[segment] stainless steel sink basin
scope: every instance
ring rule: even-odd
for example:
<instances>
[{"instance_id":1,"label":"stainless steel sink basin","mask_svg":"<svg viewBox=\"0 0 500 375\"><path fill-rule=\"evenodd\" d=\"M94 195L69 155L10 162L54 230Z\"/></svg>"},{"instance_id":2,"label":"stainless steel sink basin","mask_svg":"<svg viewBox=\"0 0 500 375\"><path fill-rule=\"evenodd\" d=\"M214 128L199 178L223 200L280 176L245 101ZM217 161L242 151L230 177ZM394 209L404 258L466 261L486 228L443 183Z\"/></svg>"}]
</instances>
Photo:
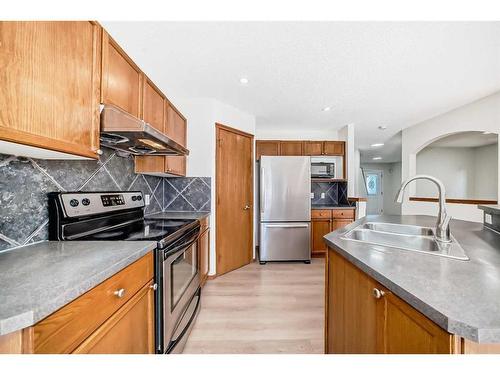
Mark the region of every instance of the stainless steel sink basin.
<instances>
[{"instance_id":1,"label":"stainless steel sink basin","mask_svg":"<svg viewBox=\"0 0 500 375\"><path fill-rule=\"evenodd\" d=\"M344 234L341 238L347 240L374 245L389 247L404 250L445 257L462 260L469 260L463 249L453 236L451 243L445 243L436 241L434 237L434 232L432 228L415 226L386 223L367 222L358 226Z\"/></svg>"},{"instance_id":2,"label":"stainless steel sink basin","mask_svg":"<svg viewBox=\"0 0 500 375\"><path fill-rule=\"evenodd\" d=\"M421 236L434 236L434 229L426 227L415 226L411 225L406 225L386 223L376 222L367 222L360 227L363 229L369 229L375 231L379 231L388 233L401 234Z\"/></svg>"}]
</instances>

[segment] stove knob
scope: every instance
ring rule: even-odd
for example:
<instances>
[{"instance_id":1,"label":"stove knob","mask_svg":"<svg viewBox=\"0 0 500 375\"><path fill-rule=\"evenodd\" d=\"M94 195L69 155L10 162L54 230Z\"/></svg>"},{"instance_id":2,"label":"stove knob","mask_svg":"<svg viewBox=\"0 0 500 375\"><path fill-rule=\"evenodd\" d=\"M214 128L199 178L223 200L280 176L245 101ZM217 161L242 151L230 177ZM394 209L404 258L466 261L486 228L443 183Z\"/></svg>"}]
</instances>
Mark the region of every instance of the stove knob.
<instances>
[{"instance_id":1,"label":"stove knob","mask_svg":"<svg viewBox=\"0 0 500 375\"><path fill-rule=\"evenodd\" d=\"M136 201L137 199L137 197L136 196L132 196L131 200L132 198L132 201Z\"/></svg>"},{"instance_id":2,"label":"stove knob","mask_svg":"<svg viewBox=\"0 0 500 375\"><path fill-rule=\"evenodd\" d=\"M142 200L142 196L138 195L137 198L138 201L141 201Z\"/></svg>"},{"instance_id":3,"label":"stove knob","mask_svg":"<svg viewBox=\"0 0 500 375\"><path fill-rule=\"evenodd\" d=\"M84 198L83 200L82 198L82 203L84 206L88 206L90 204L90 200L88 198Z\"/></svg>"},{"instance_id":4,"label":"stove knob","mask_svg":"<svg viewBox=\"0 0 500 375\"><path fill-rule=\"evenodd\" d=\"M76 199L71 199L70 201L70 205L73 207L77 207L79 205L79 201Z\"/></svg>"}]
</instances>

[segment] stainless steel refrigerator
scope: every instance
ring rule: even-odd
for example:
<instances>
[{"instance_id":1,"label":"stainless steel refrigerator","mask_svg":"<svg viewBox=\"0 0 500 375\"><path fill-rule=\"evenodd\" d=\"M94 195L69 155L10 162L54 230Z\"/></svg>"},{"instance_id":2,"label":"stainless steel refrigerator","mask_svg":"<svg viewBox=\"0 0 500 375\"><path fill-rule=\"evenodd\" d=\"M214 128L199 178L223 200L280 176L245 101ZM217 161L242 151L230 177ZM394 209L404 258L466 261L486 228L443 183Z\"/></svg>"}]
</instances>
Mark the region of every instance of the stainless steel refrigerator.
<instances>
[{"instance_id":1,"label":"stainless steel refrigerator","mask_svg":"<svg viewBox=\"0 0 500 375\"><path fill-rule=\"evenodd\" d=\"M310 157L296 156L262 156L260 160L260 194L259 198L260 212L260 225L259 258L261 264L270 261L302 261L309 263L311 258L310 241L311 200L310 196L311 186Z\"/></svg>"}]
</instances>

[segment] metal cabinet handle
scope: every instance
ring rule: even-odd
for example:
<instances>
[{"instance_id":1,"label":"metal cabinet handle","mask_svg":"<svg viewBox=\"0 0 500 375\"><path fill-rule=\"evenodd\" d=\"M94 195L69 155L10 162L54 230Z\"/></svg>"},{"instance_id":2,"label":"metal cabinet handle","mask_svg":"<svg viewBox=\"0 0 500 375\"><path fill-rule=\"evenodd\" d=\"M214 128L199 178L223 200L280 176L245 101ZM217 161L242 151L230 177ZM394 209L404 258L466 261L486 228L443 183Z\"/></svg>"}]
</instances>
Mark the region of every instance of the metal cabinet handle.
<instances>
[{"instance_id":1,"label":"metal cabinet handle","mask_svg":"<svg viewBox=\"0 0 500 375\"><path fill-rule=\"evenodd\" d=\"M114 294L115 295L119 298L122 298L125 294L125 289L123 288L120 289L115 291Z\"/></svg>"},{"instance_id":2,"label":"metal cabinet handle","mask_svg":"<svg viewBox=\"0 0 500 375\"><path fill-rule=\"evenodd\" d=\"M245 205L244 210L247 210L251 207L249 205Z\"/></svg>"},{"instance_id":3,"label":"metal cabinet handle","mask_svg":"<svg viewBox=\"0 0 500 375\"><path fill-rule=\"evenodd\" d=\"M379 299L383 297L386 293L382 290L380 290L377 288L373 288L372 295L373 293L374 298Z\"/></svg>"}]
</instances>

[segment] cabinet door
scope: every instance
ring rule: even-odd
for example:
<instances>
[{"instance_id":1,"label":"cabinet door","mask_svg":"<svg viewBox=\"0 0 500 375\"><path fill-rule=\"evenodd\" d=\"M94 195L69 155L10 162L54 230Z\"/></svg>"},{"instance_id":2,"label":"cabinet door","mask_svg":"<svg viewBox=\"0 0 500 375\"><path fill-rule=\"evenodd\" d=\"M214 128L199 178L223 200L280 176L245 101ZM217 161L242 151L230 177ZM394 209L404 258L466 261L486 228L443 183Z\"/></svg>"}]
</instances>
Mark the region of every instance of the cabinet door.
<instances>
[{"instance_id":1,"label":"cabinet door","mask_svg":"<svg viewBox=\"0 0 500 375\"><path fill-rule=\"evenodd\" d=\"M256 160L259 160L261 156L279 156L280 154L280 145L279 141L256 141Z\"/></svg>"},{"instance_id":2,"label":"cabinet door","mask_svg":"<svg viewBox=\"0 0 500 375\"><path fill-rule=\"evenodd\" d=\"M311 247L312 255L324 255L327 249L327 246L322 238L331 231L331 219L313 219L311 223L312 224L311 229L312 233L311 234Z\"/></svg>"},{"instance_id":3,"label":"cabinet door","mask_svg":"<svg viewBox=\"0 0 500 375\"><path fill-rule=\"evenodd\" d=\"M379 309L378 320L385 322L381 327L381 338L379 352L389 354L448 354L453 352L453 337L422 314L400 299L392 293L386 293L383 298L383 308Z\"/></svg>"},{"instance_id":4,"label":"cabinet door","mask_svg":"<svg viewBox=\"0 0 500 375\"><path fill-rule=\"evenodd\" d=\"M327 297L325 334L326 340L325 352L330 353L344 353L373 354L377 352L377 334L379 330L379 326L383 321L377 320L377 311L380 300L373 297L373 288L380 288L379 284L366 275L335 252L330 250L327 256Z\"/></svg>"},{"instance_id":5,"label":"cabinet door","mask_svg":"<svg viewBox=\"0 0 500 375\"><path fill-rule=\"evenodd\" d=\"M154 353L154 291L152 287L153 280L147 284L119 310L114 314L79 346L73 353L78 354L149 354Z\"/></svg>"},{"instance_id":6,"label":"cabinet door","mask_svg":"<svg viewBox=\"0 0 500 375\"><path fill-rule=\"evenodd\" d=\"M303 148L303 142L301 141L281 141L280 144L280 155L283 156L300 156L304 155Z\"/></svg>"},{"instance_id":7,"label":"cabinet door","mask_svg":"<svg viewBox=\"0 0 500 375\"><path fill-rule=\"evenodd\" d=\"M166 156L165 159L165 172L169 174L172 174L178 176L185 176L186 174L186 157L184 156Z\"/></svg>"},{"instance_id":8,"label":"cabinet door","mask_svg":"<svg viewBox=\"0 0 500 375\"><path fill-rule=\"evenodd\" d=\"M0 140L8 141L96 159L99 146L99 93L101 29L98 25L87 21L77 22L29 21L25 22L0 22L0 109Z\"/></svg>"},{"instance_id":9,"label":"cabinet door","mask_svg":"<svg viewBox=\"0 0 500 375\"><path fill-rule=\"evenodd\" d=\"M202 287L205 283L208 275L209 267L209 251L210 247L209 240L210 236L209 231L208 229L202 233L199 239L199 253L200 259L199 263L200 271L199 269L200 275L200 283Z\"/></svg>"},{"instance_id":10,"label":"cabinet door","mask_svg":"<svg viewBox=\"0 0 500 375\"><path fill-rule=\"evenodd\" d=\"M149 79L145 79L144 83L143 96L143 117L144 121L148 123L158 130L163 133L165 132L165 105L163 95Z\"/></svg>"},{"instance_id":11,"label":"cabinet door","mask_svg":"<svg viewBox=\"0 0 500 375\"><path fill-rule=\"evenodd\" d=\"M341 228L353 222L355 220L351 219L334 219L332 222L331 232L332 231L333 231Z\"/></svg>"},{"instance_id":12,"label":"cabinet door","mask_svg":"<svg viewBox=\"0 0 500 375\"><path fill-rule=\"evenodd\" d=\"M186 145L187 128L185 119L169 104L167 103L166 107L167 115L167 121L166 125L165 132L171 139L185 147Z\"/></svg>"},{"instance_id":13,"label":"cabinet door","mask_svg":"<svg viewBox=\"0 0 500 375\"><path fill-rule=\"evenodd\" d=\"M142 83L143 76L140 70L118 45L104 30L102 42L103 43L102 54L102 103L115 105L129 113L137 117L141 117Z\"/></svg>"},{"instance_id":14,"label":"cabinet door","mask_svg":"<svg viewBox=\"0 0 500 375\"><path fill-rule=\"evenodd\" d=\"M323 154L326 155L332 155L343 156L344 154L344 142L342 141L324 141L323 144Z\"/></svg>"},{"instance_id":15,"label":"cabinet door","mask_svg":"<svg viewBox=\"0 0 500 375\"><path fill-rule=\"evenodd\" d=\"M304 155L318 156L323 154L323 142L321 141L306 141L308 142L304 142Z\"/></svg>"}]
</instances>

